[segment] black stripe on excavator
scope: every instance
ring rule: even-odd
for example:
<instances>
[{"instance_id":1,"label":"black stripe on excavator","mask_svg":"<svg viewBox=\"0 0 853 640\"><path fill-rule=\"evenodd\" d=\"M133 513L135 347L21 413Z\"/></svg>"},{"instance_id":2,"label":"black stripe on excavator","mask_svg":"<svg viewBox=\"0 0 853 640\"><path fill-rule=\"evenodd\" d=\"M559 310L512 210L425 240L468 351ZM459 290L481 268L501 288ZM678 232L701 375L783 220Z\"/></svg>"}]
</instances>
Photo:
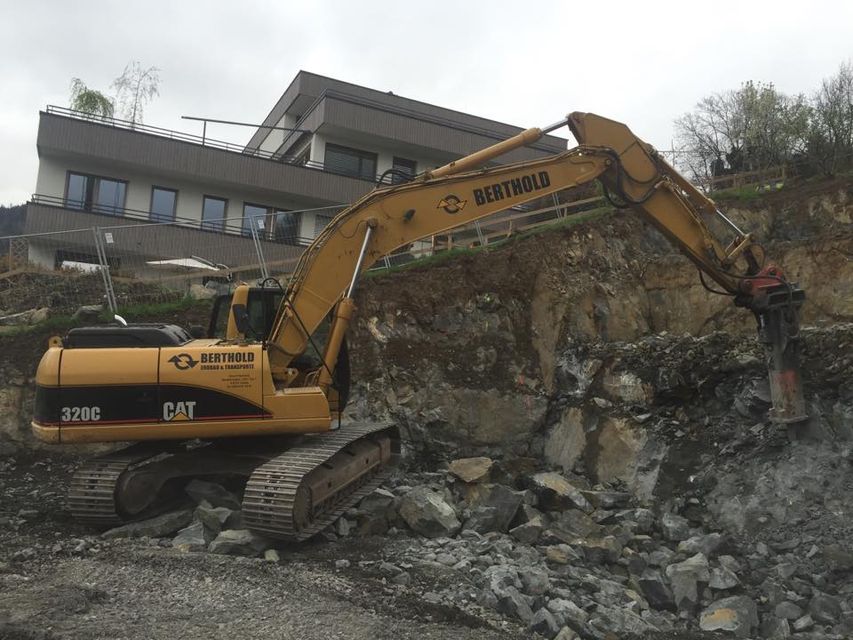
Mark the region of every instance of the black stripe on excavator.
<instances>
[{"instance_id":1,"label":"black stripe on excavator","mask_svg":"<svg viewBox=\"0 0 853 640\"><path fill-rule=\"evenodd\" d=\"M198 420L267 418L272 416L260 406L233 395L210 389L185 385L132 385L79 386L73 387L48 387L37 385L35 395L34 422L44 425L112 424L140 422L165 422L185 419Z\"/></svg>"}]
</instances>

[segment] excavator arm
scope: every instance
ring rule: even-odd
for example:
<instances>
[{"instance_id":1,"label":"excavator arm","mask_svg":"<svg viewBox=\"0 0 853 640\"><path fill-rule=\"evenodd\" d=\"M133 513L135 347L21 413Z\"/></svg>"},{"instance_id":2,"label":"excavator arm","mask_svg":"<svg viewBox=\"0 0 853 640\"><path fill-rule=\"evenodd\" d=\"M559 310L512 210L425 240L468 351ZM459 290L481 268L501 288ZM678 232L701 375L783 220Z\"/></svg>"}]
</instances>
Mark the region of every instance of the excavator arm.
<instances>
[{"instance_id":1,"label":"excavator arm","mask_svg":"<svg viewBox=\"0 0 853 640\"><path fill-rule=\"evenodd\" d=\"M798 368L798 310L804 298L802 291L787 281L780 268L764 263L763 251L707 198L623 124L596 115L575 112L565 120L543 129L533 128L486 149L419 176L409 183L375 189L336 217L307 249L296 267L267 341L272 375L278 386L286 386L296 379L297 371L291 366L323 319L335 311L321 366L311 381L328 393L339 351L354 310L353 295L360 274L383 256L413 242L546 195L600 180L614 205L632 209L656 227L711 280L739 305L751 309L757 318L760 338L769 348L773 418L784 423L802 420L805 414ZM532 143L547 132L568 124L581 146L547 158L485 169L481 165L511 150ZM708 222L721 221L731 237L725 245Z\"/></svg>"}]
</instances>

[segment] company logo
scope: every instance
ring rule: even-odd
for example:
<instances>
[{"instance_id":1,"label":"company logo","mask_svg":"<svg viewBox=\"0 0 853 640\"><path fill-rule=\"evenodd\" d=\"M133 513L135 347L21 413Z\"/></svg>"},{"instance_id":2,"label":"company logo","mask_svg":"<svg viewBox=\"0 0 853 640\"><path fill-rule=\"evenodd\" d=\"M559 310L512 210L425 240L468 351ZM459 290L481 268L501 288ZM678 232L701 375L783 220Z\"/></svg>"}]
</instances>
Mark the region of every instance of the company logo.
<instances>
[{"instance_id":1,"label":"company logo","mask_svg":"<svg viewBox=\"0 0 853 640\"><path fill-rule=\"evenodd\" d=\"M186 370L191 369L197 365L198 361L194 360L190 354L182 353L172 357L168 361L172 363L177 370Z\"/></svg>"},{"instance_id":2,"label":"company logo","mask_svg":"<svg viewBox=\"0 0 853 640\"><path fill-rule=\"evenodd\" d=\"M488 185L473 189L474 200L478 206L530 193L550 187L551 183L550 177L547 171L540 172L506 180L502 182Z\"/></svg>"},{"instance_id":3,"label":"company logo","mask_svg":"<svg viewBox=\"0 0 853 640\"><path fill-rule=\"evenodd\" d=\"M186 421L194 419L194 408L197 401L180 401L176 402L163 402L163 419L166 421Z\"/></svg>"},{"instance_id":4,"label":"company logo","mask_svg":"<svg viewBox=\"0 0 853 640\"><path fill-rule=\"evenodd\" d=\"M467 203L467 200L461 200L455 195L446 195L439 203L437 207L442 209L449 214L453 214L457 213L463 209Z\"/></svg>"}]
</instances>

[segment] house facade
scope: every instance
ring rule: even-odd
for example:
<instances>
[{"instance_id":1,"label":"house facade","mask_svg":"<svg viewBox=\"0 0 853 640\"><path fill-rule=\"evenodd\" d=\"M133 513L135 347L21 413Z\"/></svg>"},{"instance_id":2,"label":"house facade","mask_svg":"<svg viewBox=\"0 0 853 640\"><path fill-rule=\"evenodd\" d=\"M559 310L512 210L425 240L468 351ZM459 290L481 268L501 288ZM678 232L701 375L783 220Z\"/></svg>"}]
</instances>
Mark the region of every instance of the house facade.
<instances>
[{"instance_id":1,"label":"house facade","mask_svg":"<svg viewBox=\"0 0 853 640\"><path fill-rule=\"evenodd\" d=\"M251 262L260 250L268 259L290 260L317 235L339 209L370 191L379 180L392 184L517 134L520 128L303 71L296 76L244 147L195 135L111 119L101 119L54 106L40 113L37 142L39 168L35 192L27 208L25 234L43 234L29 240L29 261L46 268L59 268L65 262L91 261L91 243L69 230L93 228L116 228L108 237L115 261L151 263L164 260L185 260L191 255L219 264L223 246L231 263ZM537 158L566 150L566 140L548 135L533 146L515 150L499 160L506 162Z\"/></svg>"}]
</instances>

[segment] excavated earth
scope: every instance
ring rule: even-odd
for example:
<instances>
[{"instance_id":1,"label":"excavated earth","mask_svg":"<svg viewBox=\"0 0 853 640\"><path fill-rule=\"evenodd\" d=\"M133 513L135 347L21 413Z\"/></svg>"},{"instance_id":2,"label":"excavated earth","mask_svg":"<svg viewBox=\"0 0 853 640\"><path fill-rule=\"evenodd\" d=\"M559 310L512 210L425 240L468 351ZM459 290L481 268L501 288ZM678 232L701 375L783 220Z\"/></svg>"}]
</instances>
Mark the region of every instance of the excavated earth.
<instances>
[{"instance_id":1,"label":"excavated earth","mask_svg":"<svg viewBox=\"0 0 853 640\"><path fill-rule=\"evenodd\" d=\"M768 421L769 396L764 359L750 315L704 289L691 265L629 212L511 240L495 248L364 280L352 345L355 386L348 419L394 421L404 433L404 467L321 537L301 547L277 545L244 533L229 491L188 492L186 507L168 519L102 535L72 522L62 505L64 485L84 450L44 449L28 435L33 372L47 333L2 337L0 415L0 637L17 638L282 637L401 638L654 638L853 638L853 343L853 179L795 184L751 200L720 202L731 218L763 240L767 254L807 291L801 340L809 421L786 429Z\"/></svg>"}]
</instances>

